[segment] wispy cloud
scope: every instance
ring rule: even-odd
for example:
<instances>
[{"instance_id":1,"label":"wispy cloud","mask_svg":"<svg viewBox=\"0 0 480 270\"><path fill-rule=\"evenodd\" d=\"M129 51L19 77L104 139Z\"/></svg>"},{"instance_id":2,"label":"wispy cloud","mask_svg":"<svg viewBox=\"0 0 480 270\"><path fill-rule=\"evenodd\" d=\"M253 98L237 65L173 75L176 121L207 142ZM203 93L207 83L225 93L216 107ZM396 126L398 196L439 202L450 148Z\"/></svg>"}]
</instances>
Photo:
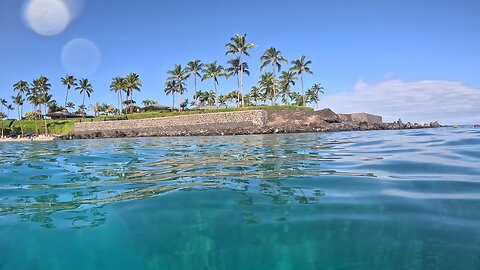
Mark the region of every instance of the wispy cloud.
<instances>
[{"instance_id":1,"label":"wispy cloud","mask_svg":"<svg viewBox=\"0 0 480 270\"><path fill-rule=\"evenodd\" d=\"M385 121L391 122L400 118L404 121L417 122L422 123L437 120L444 124L465 124L480 123L480 88L471 87L461 82L453 81L430 81L408 82L390 79L374 84L369 84L362 81L357 82L352 92L348 92L326 96L319 104L323 107L328 107L337 112L347 113L356 112L367 112L382 115Z\"/></svg>"}]
</instances>

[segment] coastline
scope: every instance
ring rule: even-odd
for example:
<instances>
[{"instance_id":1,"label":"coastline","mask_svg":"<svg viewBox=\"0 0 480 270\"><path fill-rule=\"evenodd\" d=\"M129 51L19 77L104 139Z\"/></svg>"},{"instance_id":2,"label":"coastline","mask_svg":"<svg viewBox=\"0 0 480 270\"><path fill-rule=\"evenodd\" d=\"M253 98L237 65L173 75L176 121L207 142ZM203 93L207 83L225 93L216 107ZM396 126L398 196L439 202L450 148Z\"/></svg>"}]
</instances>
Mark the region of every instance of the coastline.
<instances>
[{"instance_id":1,"label":"coastline","mask_svg":"<svg viewBox=\"0 0 480 270\"><path fill-rule=\"evenodd\" d=\"M392 123L388 123L364 121L354 121L327 109L319 111L274 111L256 110L237 112L230 112L155 118L118 121L76 123L74 134L63 136L62 139L83 139L116 138L157 137L190 136L212 136L293 133L327 132L350 131L383 130L432 128L441 127L436 121L428 124L404 123L400 120Z\"/></svg>"},{"instance_id":2,"label":"coastline","mask_svg":"<svg viewBox=\"0 0 480 270\"><path fill-rule=\"evenodd\" d=\"M432 122L428 124L404 123L400 120L392 123L383 123L380 116L370 116L377 117L375 121L366 119L358 121L344 114L337 114L329 109L324 109L320 111L303 111L281 110L274 111L258 110L226 112L153 118L136 119L119 121L108 121L76 123L74 133L66 135L39 135L31 139L27 137L19 138L0 138L0 142L15 142L38 141L43 142L57 140L116 138L161 137L192 136L223 136L265 134L290 133L333 132L354 131L387 130L435 128L442 126L436 122Z\"/></svg>"}]
</instances>

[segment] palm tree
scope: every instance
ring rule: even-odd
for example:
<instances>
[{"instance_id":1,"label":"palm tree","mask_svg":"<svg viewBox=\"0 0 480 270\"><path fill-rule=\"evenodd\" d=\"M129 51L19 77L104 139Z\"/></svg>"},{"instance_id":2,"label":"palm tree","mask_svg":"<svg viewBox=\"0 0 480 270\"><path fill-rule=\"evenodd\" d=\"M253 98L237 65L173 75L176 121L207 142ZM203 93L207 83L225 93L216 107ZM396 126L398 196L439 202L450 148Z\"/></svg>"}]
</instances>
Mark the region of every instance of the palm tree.
<instances>
[{"instance_id":1,"label":"palm tree","mask_svg":"<svg viewBox=\"0 0 480 270\"><path fill-rule=\"evenodd\" d=\"M2 123L1 126L1 136L3 139L4 135L4 118L6 118L6 116L3 112L3 107L8 105L7 100L3 98L0 98L0 113L1 119L0 119Z\"/></svg>"},{"instance_id":2,"label":"palm tree","mask_svg":"<svg viewBox=\"0 0 480 270\"><path fill-rule=\"evenodd\" d=\"M251 99L253 99L255 103L255 106L258 106L258 101L261 97L261 89L257 86L253 86L249 94Z\"/></svg>"},{"instance_id":3,"label":"palm tree","mask_svg":"<svg viewBox=\"0 0 480 270\"><path fill-rule=\"evenodd\" d=\"M234 101L237 107L238 107L239 102L240 98L240 95L239 90L234 90L236 91L232 91L227 94L226 97L229 101L233 103Z\"/></svg>"},{"instance_id":4,"label":"palm tree","mask_svg":"<svg viewBox=\"0 0 480 270\"><path fill-rule=\"evenodd\" d=\"M261 75L260 81L259 82L259 86L262 91L265 98L270 99L272 103L273 106L274 102L274 94L275 84L276 82L274 78L274 74L272 72L268 72L266 73Z\"/></svg>"},{"instance_id":5,"label":"palm tree","mask_svg":"<svg viewBox=\"0 0 480 270\"><path fill-rule=\"evenodd\" d=\"M93 87L86 78L81 78L78 85L75 89L80 91L80 94L83 94L82 104L80 108L82 111L82 118L84 117L86 113L85 110L85 98L86 94L90 99L91 94L93 91Z\"/></svg>"},{"instance_id":6,"label":"palm tree","mask_svg":"<svg viewBox=\"0 0 480 270\"><path fill-rule=\"evenodd\" d=\"M290 98L293 103L292 104L297 106L301 106L303 101L303 96L298 93L294 91L293 90L290 94Z\"/></svg>"},{"instance_id":7,"label":"palm tree","mask_svg":"<svg viewBox=\"0 0 480 270\"><path fill-rule=\"evenodd\" d=\"M177 88L175 80L167 80L165 84L164 91L167 96L171 94L172 96L172 104L171 111L173 111L175 106L175 102L174 96Z\"/></svg>"},{"instance_id":8,"label":"palm tree","mask_svg":"<svg viewBox=\"0 0 480 270\"><path fill-rule=\"evenodd\" d=\"M262 64L260 69L262 70L268 65L272 65L273 79L276 80L276 75L275 70L277 69L279 73L281 69L281 63L289 64L288 63L288 62L282 55L280 51L277 51L274 47L270 47L272 48L267 49L261 57ZM273 84L273 105L277 104L276 103L276 93L275 84Z\"/></svg>"},{"instance_id":9,"label":"palm tree","mask_svg":"<svg viewBox=\"0 0 480 270\"><path fill-rule=\"evenodd\" d=\"M309 90L308 88L306 95L309 101L311 102L315 102L316 104L316 110L318 110L319 95L320 93L324 94L324 87L319 84L314 84Z\"/></svg>"},{"instance_id":10,"label":"palm tree","mask_svg":"<svg viewBox=\"0 0 480 270\"><path fill-rule=\"evenodd\" d=\"M151 105L156 105L157 103L156 101L152 100L143 100L142 103L144 106L144 107L153 106Z\"/></svg>"},{"instance_id":11,"label":"palm tree","mask_svg":"<svg viewBox=\"0 0 480 270\"><path fill-rule=\"evenodd\" d=\"M245 73L248 77L250 74L248 65L245 61L241 64L240 65L241 61L240 57L237 57L226 62L231 65L226 69L226 75L227 79L232 76L235 76L237 80L237 101L240 100L240 94L241 96L240 87L240 80L239 75L242 70L244 75ZM238 101L237 104L238 106Z\"/></svg>"},{"instance_id":12,"label":"palm tree","mask_svg":"<svg viewBox=\"0 0 480 270\"><path fill-rule=\"evenodd\" d=\"M174 69L168 71L167 73L171 75L168 79L169 80L175 80L176 82L177 90L176 90L179 94L179 104L183 103L182 97L184 97L182 95L185 90L185 81L189 78L190 74L187 72L189 72L187 68L182 69L182 67L180 64L176 64L174 68ZM181 111L181 106L179 106L179 111Z\"/></svg>"},{"instance_id":13,"label":"palm tree","mask_svg":"<svg viewBox=\"0 0 480 270\"><path fill-rule=\"evenodd\" d=\"M299 74L301 78L302 90L302 106L305 106L305 97L304 86L303 73L312 74L313 76L313 73L308 66L313 63L309 59L307 62L305 55L304 55L300 58L290 63L294 66L292 66L291 71L294 71L298 76Z\"/></svg>"},{"instance_id":14,"label":"palm tree","mask_svg":"<svg viewBox=\"0 0 480 270\"><path fill-rule=\"evenodd\" d=\"M9 111L13 111L14 109L13 105L12 104L8 104L6 108L7 110L6 114L7 120L10 118L9 115ZM10 134L14 133L13 132L13 128L12 126L13 122L11 123L10 124L10 132L11 130Z\"/></svg>"},{"instance_id":15,"label":"palm tree","mask_svg":"<svg viewBox=\"0 0 480 270\"><path fill-rule=\"evenodd\" d=\"M116 94L117 92L117 97L119 112L119 114L123 112L122 105L122 96L121 94L123 90L124 92L125 86L125 79L122 77L116 76L118 77L113 78L111 83L110 86L110 90L115 92Z\"/></svg>"},{"instance_id":16,"label":"palm tree","mask_svg":"<svg viewBox=\"0 0 480 270\"><path fill-rule=\"evenodd\" d=\"M215 61L211 63L206 65L203 71L203 75L202 80L203 81L207 79L213 79L215 92L215 105L218 109L218 90L217 92L218 78L224 76L225 76L225 71L222 65L217 65L217 61Z\"/></svg>"},{"instance_id":17,"label":"palm tree","mask_svg":"<svg viewBox=\"0 0 480 270\"><path fill-rule=\"evenodd\" d=\"M190 75L191 74L192 74L194 78L194 101L196 100L197 92L197 76L201 78L200 71L203 69L204 65L200 60L193 60L187 63L187 68L186 68Z\"/></svg>"},{"instance_id":18,"label":"palm tree","mask_svg":"<svg viewBox=\"0 0 480 270\"><path fill-rule=\"evenodd\" d=\"M226 95L219 95L218 99L219 105L223 107L227 107L227 104L226 103L228 99Z\"/></svg>"},{"instance_id":19,"label":"palm tree","mask_svg":"<svg viewBox=\"0 0 480 270\"><path fill-rule=\"evenodd\" d=\"M49 96L51 99L51 95L48 94L49 89L50 91L51 85L48 78L42 75L36 80L34 80L34 87L38 92L38 103L41 104L43 103L44 107L44 117L43 115L44 121L45 131L45 135L48 135L47 118L46 119L47 113L47 104L49 100Z\"/></svg>"},{"instance_id":20,"label":"palm tree","mask_svg":"<svg viewBox=\"0 0 480 270\"><path fill-rule=\"evenodd\" d=\"M231 42L226 44L227 50L226 55L233 54L239 54L239 63L243 63L242 58L243 60L243 55L250 56L248 51L255 47L255 44L246 42L246 34L242 35L236 34L235 36L231 38ZM241 65L240 76L240 92L242 95L242 107L244 102L243 97L243 65Z\"/></svg>"},{"instance_id":21,"label":"palm tree","mask_svg":"<svg viewBox=\"0 0 480 270\"><path fill-rule=\"evenodd\" d=\"M130 95L130 114L133 114L133 90L141 91L140 90L140 88L143 84L139 77L139 75L135 73L132 73L128 74L124 81L125 87L127 91Z\"/></svg>"},{"instance_id":22,"label":"palm tree","mask_svg":"<svg viewBox=\"0 0 480 270\"><path fill-rule=\"evenodd\" d=\"M65 102L65 109L66 111L66 106L68 101L68 97L69 91L71 88L72 87L76 87L77 85L77 79L73 76L67 74L65 77L61 78L61 80L62 84L66 86L67 88Z\"/></svg>"},{"instance_id":23,"label":"palm tree","mask_svg":"<svg viewBox=\"0 0 480 270\"><path fill-rule=\"evenodd\" d=\"M199 90L195 93L197 94L193 97L195 101L196 100L199 100L199 108L201 109L204 104L204 100L203 102L202 98L204 94L204 92L200 90Z\"/></svg>"},{"instance_id":24,"label":"palm tree","mask_svg":"<svg viewBox=\"0 0 480 270\"><path fill-rule=\"evenodd\" d=\"M209 106L213 106L215 103L217 99L216 100L216 95L214 91L210 90L211 91L206 91L204 92L204 96L205 100Z\"/></svg>"},{"instance_id":25,"label":"palm tree","mask_svg":"<svg viewBox=\"0 0 480 270\"><path fill-rule=\"evenodd\" d=\"M37 80L33 80L31 84L30 85L29 90L27 93L27 99L32 105L33 120L34 119L39 118L40 120L40 115L38 112L38 108L40 105L39 93L40 94L38 87L38 83ZM38 134L38 128L37 121L33 121L35 122L35 126L36 134Z\"/></svg>"},{"instance_id":26,"label":"palm tree","mask_svg":"<svg viewBox=\"0 0 480 270\"><path fill-rule=\"evenodd\" d=\"M282 100L286 106L289 102L288 98L290 97L291 86L295 86L295 82L298 78L295 72L291 71L283 71L280 77L280 82L279 82L282 94L283 94Z\"/></svg>"},{"instance_id":27,"label":"palm tree","mask_svg":"<svg viewBox=\"0 0 480 270\"><path fill-rule=\"evenodd\" d=\"M22 104L17 104L19 112L19 118L22 135L23 136L24 135L22 118L23 114L23 105L25 100L23 97L23 95L29 91L29 86L28 82L21 80L13 85L13 88L14 92L18 92L17 96L19 96L18 102ZM21 99L21 103L20 101Z\"/></svg>"},{"instance_id":28,"label":"palm tree","mask_svg":"<svg viewBox=\"0 0 480 270\"><path fill-rule=\"evenodd\" d=\"M18 118L20 122L20 126L22 137L24 136L24 132L22 122L21 108L23 105L25 100L22 95L21 93L17 93L17 95L16 96L12 96L13 102L17 107Z\"/></svg>"},{"instance_id":29,"label":"palm tree","mask_svg":"<svg viewBox=\"0 0 480 270\"><path fill-rule=\"evenodd\" d=\"M74 109L76 105L72 102L67 102L66 107L66 108L73 109Z\"/></svg>"}]
</instances>

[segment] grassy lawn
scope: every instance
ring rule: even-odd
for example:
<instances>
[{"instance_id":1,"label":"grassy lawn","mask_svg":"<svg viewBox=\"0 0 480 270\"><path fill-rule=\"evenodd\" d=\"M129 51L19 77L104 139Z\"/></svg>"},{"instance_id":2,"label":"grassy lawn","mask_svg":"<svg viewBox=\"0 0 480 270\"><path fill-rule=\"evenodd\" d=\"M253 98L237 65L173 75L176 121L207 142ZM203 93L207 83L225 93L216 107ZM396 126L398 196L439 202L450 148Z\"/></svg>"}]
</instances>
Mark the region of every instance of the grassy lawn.
<instances>
[{"instance_id":1,"label":"grassy lawn","mask_svg":"<svg viewBox=\"0 0 480 270\"><path fill-rule=\"evenodd\" d=\"M125 116L100 116L100 117L84 119L66 120L47 120L49 134L64 135L70 134L74 132L74 122L90 122L111 120L117 118L125 119ZM10 134L11 129L16 134L21 134L20 124L21 126L22 124L25 134L31 133L36 134L44 134L45 132L43 120L24 120L20 121L16 120L6 120L0 122L3 123L5 134ZM203 113L209 113L228 112L252 110L305 110L309 111L314 110L310 107L288 106L251 106L253 107L233 108L222 108L204 111ZM180 112L176 111L163 111L145 112L130 114L126 115L127 119L138 119L186 115L199 114L203 112L199 110L193 110L189 111Z\"/></svg>"}]
</instances>

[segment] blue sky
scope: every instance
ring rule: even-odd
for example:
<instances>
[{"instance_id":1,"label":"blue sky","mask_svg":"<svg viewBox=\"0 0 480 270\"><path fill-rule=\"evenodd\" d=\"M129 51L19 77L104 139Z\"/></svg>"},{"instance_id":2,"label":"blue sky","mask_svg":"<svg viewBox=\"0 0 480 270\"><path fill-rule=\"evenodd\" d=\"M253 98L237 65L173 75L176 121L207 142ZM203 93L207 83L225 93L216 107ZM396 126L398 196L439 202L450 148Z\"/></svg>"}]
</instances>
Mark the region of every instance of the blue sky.
<instances>
[{"instance_id":1,"label":"blue sky","mask_svg":"<svg viewBox=\"0 0 480 270\"><path fill-rule=\"evenodd\" d=\"M1 0L0 5L0 97L11 97L12 84L19 80L31 81L42 74L50 78L55 99L63 103L65 90L58 79L68 73L61 60L61 52L64 45L76 38L88 39L98 47L101 57L99 68L92 74L88 74L95 91L89 104L97 101L115 104L115 96L109 90L110 79L132 72L139 73L144 85L136 100L152 99L168 105L171 100L162 93L167 71L177 63L185 64L194 58L207 62L217 60L225 66L229 58L225 56L225 43L236 33L247 33L248 40L257 45L248 61L253 74L244 82L247 89L257 83L259 75L259 56L270 46L276 47L290 61L304 54L313 62L312 69L316 75L305 77L307 87L319 81L326 89L325 101L331 100L332 104L320 104L335 109L338 95L354 94L359 83L372 86L383 94L389 92L375 87L385 81L399 80L409 85L416 82L432 81L440 84L444 82L457 82L469 89L467 100L478 100L480 81L480 0L408 1L352 1L323 1L314 0L294 1L242 1L240 6L234 6L235 1L173 1L69 0L83 4L83 8L62 32L51 36L40 35L31 29L24 20L23 7L31 1ZM235 81L221 79L219 91L224 93L235 89ZM351 99L351 110L370 110L369 105ZM200 84L199 88L203 90L214 88L210 80ZM82 101L76 92L71 98L78 104ZM480 114L475 107L464 114ZM430 105L434 111L435 101L432 96ZM348 112L350 107L343 105L342 110ZM189 87L189 95L193 95L193 88ZM387 98L378 102L393 102ZM443 115L431 115L442 120ZM396 114L403 117L401 109ZM372 112L386 114L382 110Z\"/></svg>"}]
</instances>

